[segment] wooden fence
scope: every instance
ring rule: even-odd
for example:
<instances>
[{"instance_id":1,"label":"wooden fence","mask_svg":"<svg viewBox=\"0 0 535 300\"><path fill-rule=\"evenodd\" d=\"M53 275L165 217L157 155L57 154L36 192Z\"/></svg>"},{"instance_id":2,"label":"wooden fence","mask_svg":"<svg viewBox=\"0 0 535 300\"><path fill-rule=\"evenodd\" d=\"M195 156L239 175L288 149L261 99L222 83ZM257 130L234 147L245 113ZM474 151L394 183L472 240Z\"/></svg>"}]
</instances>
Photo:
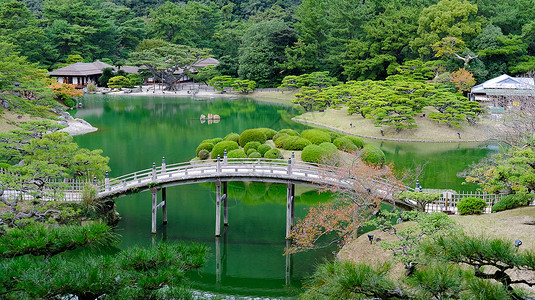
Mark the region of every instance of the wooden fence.
<instances>
[{"instance_id":1,"label":"wooden fence","mask_svg":"<svg viewBox=\"0 0 535 300\"><path fill-rule=\"evenodd\" d=\"M464 198L469 197L474 197L482 199L487 203L487 205L482 213L491 213L492 206L501 199L507 195L503 194L490 194L478 192L454 192L448 191L441 193L440 199L426 205L426 212L445 212L449 213L456 214L458 210L457 207L458 203Z\"/></svg>"}]
</instances>

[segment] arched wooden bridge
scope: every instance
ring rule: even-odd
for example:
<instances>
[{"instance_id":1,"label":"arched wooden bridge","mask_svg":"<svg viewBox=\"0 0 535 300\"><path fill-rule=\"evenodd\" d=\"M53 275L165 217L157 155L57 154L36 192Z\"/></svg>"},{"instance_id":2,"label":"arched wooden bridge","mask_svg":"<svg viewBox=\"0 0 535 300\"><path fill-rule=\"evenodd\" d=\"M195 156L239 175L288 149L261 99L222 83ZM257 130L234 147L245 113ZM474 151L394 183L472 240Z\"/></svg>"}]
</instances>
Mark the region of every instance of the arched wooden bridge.
<instances>
[{"instance_id":1,"label":"arched wooden bridge","mask_svg":"<svg viewBox=\"0 0 535 300\"><path fill-rule=\"evenodd\" d=\"M216 236L220 236L221 205L224 205L224 225L228 225L227 192L227 181L252 181L282 183L287 184L287 225L286 236L288 237L293 224L294 206L294 184L300 184L320 187L335 186L345 188L351 188L355 184L354 179L348 177L342 178L328 166L298 162L290 160L256 159L225 159L219 160L208 160L193 162L186 162L167 165L164 158L160 167L153 164L152 168L110 179L107 174L103 184L98 185L98 191L97 198L116 198L132 193L148 190L152 190L152 232L156 233L156 211L162 207L163 213L163 222L167 223L166 196L166 187L204 182L216 182L217 191L216 200ZM396 199L392 196L393 190L397 191L410 189L405 186L395 185L381 178L369 180L369 192L374 192L386 201L396 201L396 205L405 208L413 208L416 204ZM157 203L157 190L162 190L162 202Z\"/></svg>"}]
</instances>

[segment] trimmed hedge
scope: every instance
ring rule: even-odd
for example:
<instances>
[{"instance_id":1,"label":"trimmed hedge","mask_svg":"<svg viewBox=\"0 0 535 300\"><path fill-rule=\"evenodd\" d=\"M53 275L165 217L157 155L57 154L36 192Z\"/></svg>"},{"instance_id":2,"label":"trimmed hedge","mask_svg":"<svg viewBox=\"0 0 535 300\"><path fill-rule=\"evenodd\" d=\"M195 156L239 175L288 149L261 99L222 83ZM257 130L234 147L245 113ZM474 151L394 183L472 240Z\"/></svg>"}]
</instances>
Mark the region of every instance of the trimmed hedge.
<instances>
[{"instance_id":1,"label":"trimmed hedge","mask_svg":"<svg viewBox=\"0 0 535 300\"><path fill-rule=\"evenodd\" d=\"M199 159L204 160L208 159L210 156L210 152L205 149L201 149L198 153L197 156Z\"/></svg>"},{"instance_id":2,"label":"trimmed hedge","mask_svg":"<svg viewBox=\"0 0 535 300\"><path fill-rule=\"evenodd\" d=\"M301 138L302 137L308 140L312 143L318 145L324 142L331 142L331 137L330 133L327 132L319 129L306 129L308 130L304 130L301 134Z\"/></svg>"},{"instance_id":3,"label":"trimmed hedge","mask_svg":"<svg viewBox=\"0 0 535 300\"><path fill-rule=\"evenodd\" d=\"M330 155L331 153L325 148L318 145L312 144L307 146L303 149L303 150L301 154L301 159L306 162L317 163L322 163L324 159L324 157Z\"/></svg>"},{"instance_id":4,"label":"trimmed hedge","mask_svg":"<svg viewBox=\"0 0 535 300\"><path fill-rule=\"evenodd\" d=\"M338 150L338 149L333 143L327 142L325 142L319 145L319 146L330 152L332 154L336 153Z\"/></svg>"},{"instance_id":5,"label":"trimmed hedge","mask_svg":"<svg viewBox=\"0 0 535 300\"><path fill-rule=\"evenodd\" d=\"M290 136L286 133L278 133L271 139L275 142L278 139L285 136Z\"/></svg>"},{"instance_id":6,"label":"trimmed hedge","mask_svg":"<svg viewBox=\"0 0 535 300\"><path fill-rule=\"evenodd\" d=\"M457 204L457 208L460 215L480 214L487 205L487 204L483 199L475 197L467 197L462 199L461 199L459 203Z\"/></svg>"},{"instance_id":7,"label":"trimmed hedge","mask_svg":"<svg viewBox=\"0 0 535 300\"><path fill-rule=\"evenodd\" d=\"M359 149L364 147L365 145L364 141L359 137L350 135L343 136L352 141L354 145L358 147Z\"/></svg>"},{"instance_id":8,"label":"trimmed hedge","mask_svg":"<svg viewBox=\"0 0 535 300\"><path fill-rule=\"evenodd\" d=\"M366 145L363 149L361 156L362 161L369 164L379 166L384 164L386 160L386 158L384 152L378 148L374 146L370 145Z\"/></svg>"},{"instance_id":9,"label":"trimmed hedge","mask_svg":"<svg viewBox=\"0 0 535 300\"><path fill-rule=\"evenodd\" d=\"M215 145L220 142L224 140L223 139L218 137L219 138L208 139L201 142L202 143L206 142L211 143Z\"/></svg>"},{"instance_id":10,"label":"trimmed hedge","mask_svg":"<svg viewBox=\"0 0 535 300\"><path fill-rule=\"evenodd\" d=\"M262 131L266 137L267 140L269 140L273 138L276 133L277 135L277 131L274 130L270 128L258 128L258 130Z\"/></svg>"},{"instance_id":11,"label":"trimmed hedge","mask_svg":"<svg viewBox=\"0 0 535 300\"><path fill-rule=\"evenodd\" d=\"M229 151L227 154L227 158L245 158L247 157L243 149L236 149Z\"/></svg>"},{"instance_id":12,"label":"trimmed hedge","mask_svg":"<svg viewBox=\"0 0 535 300\"><path fill-rule=\"evenodd\" d=\"M234 133L230 133L226 136L225 136L223 140L228 141L233 141L237 142L239 141L239 137L240 135L236 133L232 132Z\"/></svg>"},{"instance_id":13,"label":"trimmed hedge","mask_svg":"<svg viewBox=\"0 0 535 300\"><path fill-rule=\"evenodd\" d=\"M258 147L262 144L256 141L251 141L253 142L248 142L243 148L243 149L247 154L251 148L255 150L259 148Z\"/></svg>"},{"instance_id":14,"label":"trimmed hedge","mask_svg":"<svg viewBox=\"0 0 535 300\"><path fill-rule=\"evenodd\" d=\"M273 159L278 159L282 158L282 156L280 150L276 149L271 149L264 154L264 158Z\"/></svg>"},{"instance_id":15,"label":"trimmed hedge","mask_svg":"<svg viewBox=\"0 0 535 300\"><path fill-rule=\"evenodd\" d=\"M263 156L264 156L266 152L272 149L271 146L270 146L266 144L261 144L263 145L260 145L257 149L259 153Z\"/></svg>"},{"instance_id":16,"label":"trimmed hedge","mask_svg":"<svg viewBox=\"0 0 535 300\"><path fill-rule=\"evenodd\" d=\"M338 149L347 152L353 152L358 150L358 147L349 139L345 137L339 137L334 140L333 143L337 148Z\"/></svg>"},{"instance_id":17,"label":"trimmed hedge","mask_svg":"<svg viewBox=\"0 0 535 300\"><path fill-rule=\"evenodd\" d=\"M295 130L291 129L283 129L278 132L279 133L285 133L292 136L297 136L301 135Z\"/></svg>"},{"instance_id":18,"label":"trimmed hedge","mask_svg":"<svg viewBox=\"0 0 535 300\"><path fill-rule=\"evenodd\" d=\"M253 153L256 152L257 152L257 150L253 148L248 149L246 152L245 149L244 148L244 153L245 151L247 155L248 156Z\"/></svg>"},{"instance_id":19,"label":"trimmed hedge","mask_svg":"<svg viewBox=\"0 0 535 300\"><path fill-rule=\"evenodd\" d=\"M248 155L249 158L262 158L262 154L258 152L255 151ZM250 149L253 150L255 149Z\"/></svg>"},{"instance_id":20,"label":"trimmed hedge","mask_svg":"<svg viewBox=\"0 0 535 300\"><path fill-rule=\"evenodd\" d=\"M259 129L247 129L241 133L239 140L239 145L243 147L249 142L254 141L256 141L260 143L260 144L264 144L266 141L266 135Z\"/></svg>"},{"instance_id":21,"label":"trimmed hedge","mask_svg":"<svg viewBox=\"0 0 535 300\"><path fill-rule=\"evenodd\" d=\"M519 193L515 194L514 194L506 196L501 199L492 206L492 212L496 212L511 209L522 206L528 205L532 200L535 195L531 194Z\"/></svg>"},{"instance_id":22,"label":"trimmed hedge","mask_svg":"<svg viewBox=\"0 0 535 300\"><path fill-rule=\"evenodd\" d=\"M227 149L227 156L230 151L240 148L239 147L238 143L237 143L233 141L222 141L217 144L213 148L211 153L211 157L212 159L216 159L218 155L219 154L221 158L223 158L225 149Z\"/></svg>"},{"instance_id":23,"label":"trimmed hedge","mask_svg":"<svg viewBox=\"0 0 535 300\"><path fill-rule=\"evenodd\" d=\"M302 150L307 146L311 144L312 143L308 140L304 138L297 136L285 136L276 140L275 144L276 144L277 148L281 148L287 150Z\"/></svg>"},{"instance_id":24,"label":"trimmed hedge","mask_svg":"<svg viewBox=\"0 0 535 300\"><path fill-rule=\"evenodd\" d=\"M202 150L205 150L209 152L213 150L214 144L209 142L201 142L197 148L196 149L196 156L200 157L199 156L199 152Z\"/></svg>"}]
</instances>

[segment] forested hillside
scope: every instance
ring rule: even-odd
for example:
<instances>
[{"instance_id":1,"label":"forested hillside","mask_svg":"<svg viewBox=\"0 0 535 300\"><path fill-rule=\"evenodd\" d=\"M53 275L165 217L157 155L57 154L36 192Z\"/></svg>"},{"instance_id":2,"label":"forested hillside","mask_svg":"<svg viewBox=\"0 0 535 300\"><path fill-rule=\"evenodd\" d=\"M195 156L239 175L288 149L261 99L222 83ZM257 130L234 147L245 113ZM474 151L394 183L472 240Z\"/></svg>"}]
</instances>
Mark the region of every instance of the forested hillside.
<instances>
[{"instance_id":1,"label":"forested hillside","mask_svg":"<svg viewBox=\"0 0 535 300\"><path fill-rule=\"evenodd\" d=\"M0 0L0 34L2 40L14 44L17 50L29 60L51 70L64 65L70 55L79 55L86 61L100 60L115 64L128 64L129 56L144 39L160 39L174 44L210 49L210 54L222 62L218 67L221 74L255 81L261 86L278 86L285 76L322 71L328 71L340 81L373 79L380 80L394 73L398 65L410 60L433 61L437 74L446 74L464 68L473 73L478 82L503 74L517 75L535 70L535 0L478 1L444 0L367 0L363 1L345 0L218 0L214 1L110 0Z\"/></svg>"}]
</instances>

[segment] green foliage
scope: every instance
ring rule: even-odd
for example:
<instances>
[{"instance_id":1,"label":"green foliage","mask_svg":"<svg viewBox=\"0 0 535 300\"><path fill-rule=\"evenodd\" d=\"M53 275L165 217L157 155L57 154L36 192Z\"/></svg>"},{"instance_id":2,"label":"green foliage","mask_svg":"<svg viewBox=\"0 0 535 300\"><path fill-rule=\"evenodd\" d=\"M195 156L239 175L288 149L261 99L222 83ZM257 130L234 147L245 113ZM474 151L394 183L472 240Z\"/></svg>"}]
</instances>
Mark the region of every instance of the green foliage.
<instances>
[{"instance_id":1,"label":"green foliage","mask_svg":"<svg viewBox=\"0 0 535 300\"><path fill-rule=\"evenodd\" d=\"M202 160L206 160L206 159L210 158L210 153L209 151L205 149L202 149L198 152L197 157Z\"/></svg>"},{"instance_id":2,"label":"green foliage","mask_svg":"<svg viewBox=\"0 0 535 300\"><path fill-rule=\"evenodd\" d=\"M297 136L301 135L295 130L291 129L281 129L278 133L284 134L283 133L293 136Z\"/></svg>"},{"instance_id":3,"label":"green foliage","mask_svg":"<svg viewBox=\"0 0 535 300\"><path fill-rule=\"evenodd\" d=\"M286 136L290 136L286 133L282 133L278 132L280 133L275 134L272 139L276 144L276 141L280 138Z\"/></svg>"},{"instance_id":4,"label":"green foliage","mask_svg":"<svg viewBox=\"0 0 535 300\"><path fill-rule=\"evenodd\" d=\"M231 150L227 153L227 157L230 158L246 158L247 156L243 149L233 149L235 150Z\"/></svg>"},{"instance_id":5,"label":"green foliage","mask_svg":"<svg viewBox=\"0 0 535 300\"><path fill-rule=\"evenodd\" d=\"M257 150L263 157L265 154L265 153L272 149L271 146L270 146L266 144L264 144L260 145L257 149Z\"/></svg>"},{"instance_id":6,"label":"green foliage","mask_svg":"<svg viewBox=\"0 0 535 300\"><path fill-rule=\"evenodd\" d=\"M247 129L240 134L239 142L240 146L244 147L248 142L255 141L259 142L260 144L264 144L266 141L266 136L261 129Z\"/></svg>"},{"instance_id":7,"label":"green foliage","mask_svg":"<svg viewBox=\"0 0 535 300\"><path fill-rule=\"evenodd\" d=\"M398 195L398 198L403 199L408 199L416 202L417 204L417 209L422 212L425 212L425 207L427 204L440 199L440 194L438 193L428 193L416 191L413 192L409 191L404 191Z\"/></svg>"},{"instance_id":8,"label":"green foliage","mask_svg":"<svg viewBox=\"0 0 535 300\"><path fill-rule=\"evenodd\" d=\"M211 152L211 158L215 160L218 156L222 159L224 155L225 150L227 150L227 156L230 151L237 149L239 149L239 144L233 141L221 141L215 145Z\"/></svg>"},{"instance_id":9,"label":"green foliage","mask_svg":"<svg viewBox=\"0 0 535 300\"><path fill-rule=\"evenodd\" d=\"M248 149L246 153L248 157L251 153L256 152L257 152L257 150L253 148L249 148L251 149ZM244 151L245 153L245 150Z\"/></svg>"},{"instance_id":10,"label":"green foliage","mask_svg":"<svg viewBox=\"0 0 535 300\"><path fill-rule=\"evenodd\" d=\"M264 158L271 159L278 159L282 158L282 156L280 150L276 149L271 149L264 154Z\"/></svg>"},{"instance_id":11,"label":"green foliage","mask_svg":"<svg viewBox=\"0 0 535 300\"><path fill-rule=\"evenodd\" d=\"M255 151L250 154L248 154L248 157L251 158L262 158L262 154L258 152Z\"/></svg>"},{"instance_id":12,"label":"green foliage","mask_svg":"<svg viewBox=\"0 0 535 300\"><path fill-rule=\"evenodd\" d=\"M300 88L304 86L311 87L323 88L335 85L339 83L335 77L330 77L329 72L326 71L322 72L315 72L308 74L303 74L298 76L292 75L287 76L282 80L282 84L278 88L293 90Z\"/></svg>"},{"instance_id":13,"label":"green foliage","mask_svg":"<svg viewBox=\"0 0 535 300\"><path fill-rule=\"evenodd\" d=\"M323 142L325 143L321 143L319 146L323 148L332 154L337 152L338 150L338 148L333 143L327 142Z\"/></svg>"},{"instance_id":14,"label":"green foliage","mask_svg":"<svg viewBox=\"0 0 535 300\"><path fill-rule=\"evenodd\" d=\"M220 91L224 90L225 87L232 87L234 82L236 79L228 75L223 75L219 76L216 76L211 79L210 78L209 84L215 88L215 89Z\"/></svg>"},{"instance_id":15,"label":"green foliage","mask_svg":"<svg viewBox=\"0 0 535 300\"><path fill-rule=\"evenodd\" d=\"M71 98L64 100L64 104L69 107L71 107L71 108L76 106L77 102L73 99L69 99Z\"/></svg>"},{"instance_id":16,"label":"green foliage","mask_svg":"<svg viewBox=\"0 0 535 300\"><path fill-rule=\"evenodd\" d=\"M270 128L257 128L260 130L265 134L267 140L272 140L276 133L278 132Z\"/></svg>"},{"instance_id":17,"label":"green foliage","mask_svg":"<svg viewBox=\"0 0 535 300\"><path fill-rule=\"evenodd\" d=\"M349 139L345 137L339 137L334 140L333 143L338 149L347 152L353 152L358 150L358 147Z\"/></svg>"},{"instance_id":18,"label":"green foliage","mask_svg":"<svg viewBox=\"0 0 535 300\"><path fill-rule=\"evenodd\" d=\"M332 153L327 149L318 145L312 144L307 146L303 149L303 150L301 154L301 159L306 162L317 163L323 163L327 156L328 156Z\"/></svg>"},{"instance_id":19,"label":"green foliage","mask_svg":"<svg viewBox=\"0 0 535 300\"><path fill-rule=\"evenodd\" d=\"M213 143L202 141L196 149L196 156L199 156L199 152L202 150L205 150L209 152L214 148L214 144Z\"/></svg>"},{"instance_id":20,"label":"green foliage","mask_svg":"<svg viewBox=\"0 0 535 300\"><path fill-rule=\"evenodd\" d=\"M504 197L497 202L492 206L492 212L496 212L511 209L518 207L528 205L535 197L535 195L533 194L517 193L515 194L509 195Z\"/></svg>"},{"instance_id":21,"label":"green foliage","mask_svg":"<svg viewBox=\"0 0 535 300\"><path fill-rule=\"evenodd\" d=\"M359 137L350 135L347 135L343 137L346 138L352 141L354 145L358 147L359 149L364 147L365 144L363 140Z\"/></svg>"},{"instance_id":22,"label":"green foliage","mask_svg":"<svg viewBox=\"0 0 535 300\"><path fill-rule=\"evenodd\" d=\"M275 142L275 144L277 148L281 148L287 150L302 150L307 146L311 144L310 141L302 137L296 136L285 136L278 138Z\"/></svg>"},{"instance_id":23,"label":"green foliage","mask_svg":"<svg viewBox=\"0 0 535 300\"><path fill-rule=\"evenodd\" d=\"M250 92L254 91L256 87L256 82L253 80L241 80L237 79L233 81L232 86L235 91L238 91L243 94L247 94Z\"/></svg>"},{"instance_id":24,"label":"green foliage","mask_svg":"<svg viewBox=\"0 0 535 300\"><path fill-rule=\"evenodd\" d=\"M308 140L312 143L318 145L325 142L331 142L331 137L329 133L325 131L318 129L306 129L301 133L301 137L302 137Z\"/></svg>"},{"instance_id":25,"label":"green foliage","mask_svg":"<svg viewBox=\"0 0 535 300\"><path fill-rule=\"evenodd\" d=\"M129 88L133 87L133 85L127 77L123 76L113 76L115 77L111 77L108 81L107 86L111 88Z\"/></svg>"},{"instance_id":26,"label":"green foliage","mask_svg":"<svg viewBox=\"0 0 535 300\"><path fill-rule=\"evenodd\" d=\"M464 215L477 214L481 214L487 205L487 204L483 199L476 197L468 197L461 199L457 205L458 210L459 214Z\"/></svg>"},{"instance_id":27,"label":"green foliage","mask_svg":"<svg viewBox=\"0 0 535 300\"><path fill-rule=\"evenodd\" d=\"M228 141L233 141L238 142L239 140L239 134L232 132L234 133L230 133L226 136L225 136L223 140Z\"/></svg>"},{"instance_id":28,"label":"green foliage","mask_svg":"<svg viewBox=\"0 0 535 300\"><path fill-rule=\"evenodd\" d=\"M371 145L367 145L363 147L361 157L362 161L363 161L371 165L379 166L383 165L386 161L386 157L383 151L376 147Z\"/></svg>"},{"instance_id":29,"label":"green foliage","mask_svg":"<svg viewBox=\"0 0 535 300\"><path fill-rule=\"evenodd\" d=\"M256 141L251 141L253 142L248 142L243 148L243 149L247 154L249 150L252 149L256 150L262 144Z\"/></svg>"},{"instance_id":30,"label":"green foliage","mask_svg":"<svg viewBox=\"0 0 535 300\"><path fill-rule=\"evenodd\" d=\"M219 137L216 138L208 139L202 141L201 143L208 142L206 143L211 143L215 145L220 142L224 140L223 139Z\"/></svg>"}]
</instances>

